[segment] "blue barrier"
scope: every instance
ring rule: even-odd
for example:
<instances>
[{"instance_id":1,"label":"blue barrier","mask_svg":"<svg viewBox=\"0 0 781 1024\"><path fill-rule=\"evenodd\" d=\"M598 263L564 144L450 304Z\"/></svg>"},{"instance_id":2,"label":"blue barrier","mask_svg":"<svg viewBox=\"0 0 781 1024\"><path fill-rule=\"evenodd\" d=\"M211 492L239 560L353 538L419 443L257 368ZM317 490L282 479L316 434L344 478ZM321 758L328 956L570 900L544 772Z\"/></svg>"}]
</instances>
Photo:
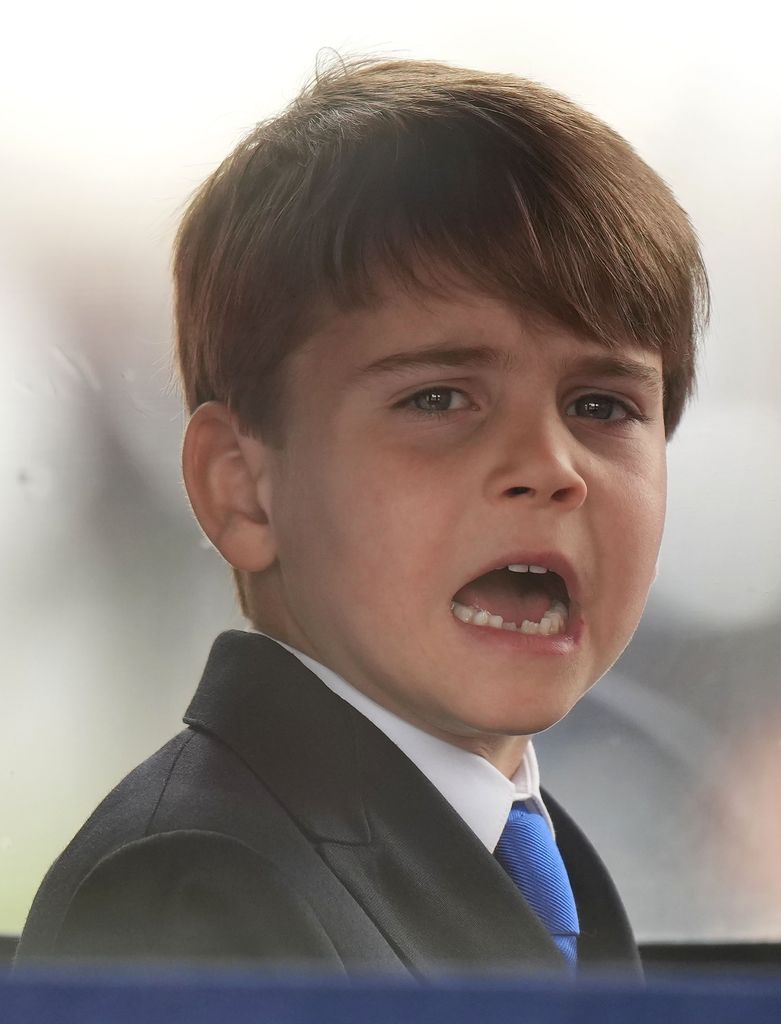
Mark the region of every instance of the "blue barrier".
<instances>
[{"instance_id":1,"label":"blue barrier","mask_svg":"<svg viewBox=\"0 0 781 1024\"><path fill-rule=\"evenodd\" d=\"M691 1024L777 1024L781 1021L781 981L758 978L705 976L653 981L646 988L610 980L591 980L567 986L540 981L444 977L422 985L370 979L349 982L310 977L262 976L246 971L163 971L138 969L87 972L61 968L56 970L23 969L0 979L0 1021L4 1024L258 1024L485 1024Z\"/></svg>"}]
</instances>

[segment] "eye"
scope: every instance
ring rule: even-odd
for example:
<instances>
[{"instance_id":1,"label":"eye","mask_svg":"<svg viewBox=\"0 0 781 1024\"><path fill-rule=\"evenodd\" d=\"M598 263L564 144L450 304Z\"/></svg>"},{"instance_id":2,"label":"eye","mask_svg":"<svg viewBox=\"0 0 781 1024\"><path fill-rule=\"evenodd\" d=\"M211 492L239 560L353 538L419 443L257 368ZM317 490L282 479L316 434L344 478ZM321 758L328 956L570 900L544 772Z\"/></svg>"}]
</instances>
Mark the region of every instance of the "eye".
<instances>
[{"instance_id":1,"label":"eye","mask_svg":"<svg viewBox=\"0 0 781 1024\"><path fill-rule=\"evenodd\" d=\"M565 409L565 415L579 416L584 418L612 422L618 422L630 420L641 420L645 418L622 401L608 395L598 394L590 394L579 397Z\"/></svg>"},{"instance_id":2,"label":"eye","mask_svg":"<svg viewBox=\"0 0 781 1024\"><path fill-rule=\"evenodd\" d=\"M465 394L457 389L446 387L429 387L415 393L403 402L403 406L424 414L432 414L452 412L471 407L471 403Z\"/></svg>"}]
</instances>

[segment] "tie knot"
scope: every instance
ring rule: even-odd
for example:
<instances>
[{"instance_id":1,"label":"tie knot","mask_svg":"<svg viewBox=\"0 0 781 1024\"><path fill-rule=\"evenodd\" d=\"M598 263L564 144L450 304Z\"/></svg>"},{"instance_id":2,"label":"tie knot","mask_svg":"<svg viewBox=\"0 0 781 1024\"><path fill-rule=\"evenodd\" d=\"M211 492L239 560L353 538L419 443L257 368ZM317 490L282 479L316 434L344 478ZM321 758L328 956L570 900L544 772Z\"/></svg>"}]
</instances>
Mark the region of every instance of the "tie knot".
<instances>
[{"instance_id":1,"label":"tie knot","mask_svg":"<svg viewBox=\"0 0 781 1024\"><path fill-rule=\"evenodd\" d=\"M512 808L496 849L495 855L517 886L524 898L544 924L568 959L574 961L576 938L579 933L578 915L566 868L547 822L540 813L519 801Z\"/></svg>"}]
</instances>

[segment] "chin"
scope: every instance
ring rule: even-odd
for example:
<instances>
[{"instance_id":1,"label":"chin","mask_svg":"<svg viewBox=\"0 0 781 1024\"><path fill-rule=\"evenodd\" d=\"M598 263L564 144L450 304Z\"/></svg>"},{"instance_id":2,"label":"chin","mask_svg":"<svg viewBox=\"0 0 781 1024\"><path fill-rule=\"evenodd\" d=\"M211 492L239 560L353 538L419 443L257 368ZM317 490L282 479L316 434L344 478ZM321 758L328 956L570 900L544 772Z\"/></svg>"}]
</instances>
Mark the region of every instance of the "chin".
<instances>
[{"instance_id":1,"label":"chin","mask_svg":"<svg viewBox=\"0 0 781 1024\"><path fill-rule=\"evenodd\" d=\"M577 702L578 698L551 702L530 702L521 708L515 700L513 706L504 708L494 706L490 712L484 707L470 715L466 711L462 720L477 732L492 735L521 736L533 735L547 730L563 719Z\"/></svg>"}]
</instances>

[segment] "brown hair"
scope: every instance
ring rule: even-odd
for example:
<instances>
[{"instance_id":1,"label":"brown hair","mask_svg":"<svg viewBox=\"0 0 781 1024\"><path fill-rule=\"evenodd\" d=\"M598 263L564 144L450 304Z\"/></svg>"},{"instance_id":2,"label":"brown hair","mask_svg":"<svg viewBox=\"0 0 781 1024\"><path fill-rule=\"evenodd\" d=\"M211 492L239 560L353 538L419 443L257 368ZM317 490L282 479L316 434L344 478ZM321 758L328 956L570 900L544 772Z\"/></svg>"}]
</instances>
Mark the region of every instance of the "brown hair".
<instances>
[{"instance_id":1,"label":"brown hair","mask_svg":"<svg viewBox=\"0 0 781 1024\"><path fill-rule=\"evenodd\" d=\"M662 354L665 428L670 438L694 389L696 341L709 312L707 280L695 233L667 186L614 130L558 93L516 76L462 69L435 62L355 58L322 69L280 116L258 124L196 192L184 217L176 241L174 263L179 361L188 408L216 398L234 409L243 427L275 444L282 444L282 372L286 358L312 331L325 301L345 310L376 302L380 269L405 285L430 289L454 272L478 288L612 348L629 341ZM242 608L247 612L245 589L239 579Z\"/></svg>"}]
</instances>

